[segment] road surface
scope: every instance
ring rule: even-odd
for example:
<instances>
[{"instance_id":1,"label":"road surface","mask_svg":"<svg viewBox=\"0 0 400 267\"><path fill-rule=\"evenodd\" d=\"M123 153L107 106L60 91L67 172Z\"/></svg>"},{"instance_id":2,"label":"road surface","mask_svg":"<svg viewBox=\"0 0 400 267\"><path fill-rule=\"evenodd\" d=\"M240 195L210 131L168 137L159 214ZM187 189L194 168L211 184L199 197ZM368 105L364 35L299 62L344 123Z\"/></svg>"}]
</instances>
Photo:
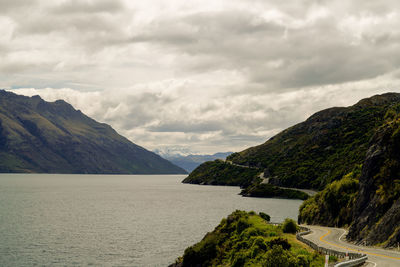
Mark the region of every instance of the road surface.
<instances>
[{"instance_id":1,"label":"road surface","mask_svg":"<svg viewBox=\"0 0 400 267\"><path fill-rule=\"evenodd\" d=\"M379 248L371 247L359 246L346 242L345 239L347 232L346 230L339 228L333 228L317 226L303 225L308 228L312 231L309 235L304 235L303 237L314 242L319 246L345 252L353 252L360 253L368 255L368 261L366 266L371 267L400 267L400 251L390 250L386 250Z\"/></svg>"}]
</instances>

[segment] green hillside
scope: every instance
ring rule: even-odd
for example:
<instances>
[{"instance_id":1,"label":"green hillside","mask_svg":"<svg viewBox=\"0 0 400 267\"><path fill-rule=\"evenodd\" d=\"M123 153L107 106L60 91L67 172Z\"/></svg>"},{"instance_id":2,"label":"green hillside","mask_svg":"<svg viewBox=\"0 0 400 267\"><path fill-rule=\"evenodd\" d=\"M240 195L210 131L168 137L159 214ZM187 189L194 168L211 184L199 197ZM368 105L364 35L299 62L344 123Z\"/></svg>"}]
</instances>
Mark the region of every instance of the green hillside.
<instances>
[{"instance_id":1,"label":"green hillside","mask_svg":"<svg viewBox=\"0 0 400 267\"><path fill-rule=\"evenodd\" d=\"M259 216L252 212L248 213L243 211L235 211L220 223L213 231L209 233L198 243L186 249L183 256L170 266L174 267L201 266L262 266L269 267L286 266L290 267L301 266L323 266L324 260L322 256L313 251L304 244L296 240L294 233L284 233L284 227L271 225Z\"/></svg>"},{"instance_id":2,"label":"green hillside","mask_svg":"<svg viewBox=\"0 0 400 267\"><path fill-rule=\"evenodd\" d=\"M326 185L341 178L363 162L368 148L368 143L377 128L383 124L386 119L391 113L396 112L400 109L400 94L394 93L388 93L361 100L351 107L332 108L317 112L305 121L289 128L276 135L263 144L231 155L226 159L234 164L227 168L233 168L237 165L243 165L258 168L259 172L263 171L271 184L280 186L323 190ZM217 181L226 181L231 180L232 176L227 176L228 170L223 171L214 173ZM194 170L185 181L189 183L196 174L196 184L209 179L198 175L198 170ZM205 165L198 167L203 169L204 174ZM247 184L252 184L253 177Z\"/></svg>"},{"instance_id":3,"label":"green hillside","mask_svg":"<svg viewBox=\"0 0 400 267\"><path fill-rule=\"evenodd\" d=\"M368 244L381 245L388 247L395 246L400 242L400 229L399 225L400 217L400 114L395 115L392 111L384 124L377 129L374 136L369 144L369 148L361 169L357 169L340 180L329 185L321 192L314 197L304 202L300 209L299 221L311 224L321 224L331 226L351 226L347 238L359 242L367 242Z\"/></svg>"}]
</instances>

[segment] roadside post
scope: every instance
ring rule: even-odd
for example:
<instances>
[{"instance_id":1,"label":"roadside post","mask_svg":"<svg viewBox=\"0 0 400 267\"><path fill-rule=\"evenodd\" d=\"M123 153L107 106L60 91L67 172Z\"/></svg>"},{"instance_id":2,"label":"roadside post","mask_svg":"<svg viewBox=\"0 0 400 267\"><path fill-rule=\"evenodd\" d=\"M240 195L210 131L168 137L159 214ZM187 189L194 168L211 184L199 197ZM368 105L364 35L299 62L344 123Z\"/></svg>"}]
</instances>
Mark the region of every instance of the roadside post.
<instances>
[{"instance_id":1,"label":"roadside post","mask_svg":"<svg viewBox=\"0 0 400 267\"><path fill-rule=\"evenodd\" d=\"M329 255L326 255L325 258L325 263L324 267L328 267L329 261Z\"/></svg>"}]
</instances>

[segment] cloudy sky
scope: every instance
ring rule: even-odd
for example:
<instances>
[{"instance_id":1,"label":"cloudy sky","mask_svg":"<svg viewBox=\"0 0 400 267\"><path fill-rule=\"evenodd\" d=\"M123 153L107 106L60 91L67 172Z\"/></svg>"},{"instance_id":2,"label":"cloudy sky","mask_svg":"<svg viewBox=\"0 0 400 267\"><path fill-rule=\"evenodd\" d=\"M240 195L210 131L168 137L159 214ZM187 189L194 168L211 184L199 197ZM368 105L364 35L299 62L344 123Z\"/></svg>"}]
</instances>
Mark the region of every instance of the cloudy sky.
<instances>
[{"instance_id":1,"label":"cloudy sky","mask_svg":"<svg viewBox=\"0 0 400 267\"><path fill-rule=\"evenodd\" d=\"M237 151L263 142L283 129L303 120L316 111L333 106L345 106L353 104L362 98L389 91L400 92L400 1L357 0L351 1L298 0L294 1L270 0L125 0L0 0L0 87L20 94L31 95L38 94L47 100L64 99L93 118L109 124L132 141L149 149L181 149L204 153L223 151Z\"/></svg>"}]
</instances>

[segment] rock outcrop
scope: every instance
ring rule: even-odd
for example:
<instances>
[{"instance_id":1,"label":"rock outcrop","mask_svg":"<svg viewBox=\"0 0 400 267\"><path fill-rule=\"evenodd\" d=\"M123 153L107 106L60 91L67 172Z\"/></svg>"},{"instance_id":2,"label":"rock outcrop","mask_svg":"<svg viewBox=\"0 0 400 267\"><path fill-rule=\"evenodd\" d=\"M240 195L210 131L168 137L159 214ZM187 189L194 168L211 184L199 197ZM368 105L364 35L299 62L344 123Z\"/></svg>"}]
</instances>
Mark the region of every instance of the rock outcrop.
<instances>
[{"instance_id":1,"label":"rock outcrop","mask_svg":"<svg viewBox=\"0 0 400 267\"><path fill-rule=\"evenodd\" d=\"M381 244L388 247L397 245L400 240L400 133L400 121L397 119L388 123L378 130L371 142L371 146L368 150L359 181L360 188L357 200L354 209L353 222L350 228L348 236L349 239L358 242L365 242L368 244Z\"/></svg>"}]
</instances>

